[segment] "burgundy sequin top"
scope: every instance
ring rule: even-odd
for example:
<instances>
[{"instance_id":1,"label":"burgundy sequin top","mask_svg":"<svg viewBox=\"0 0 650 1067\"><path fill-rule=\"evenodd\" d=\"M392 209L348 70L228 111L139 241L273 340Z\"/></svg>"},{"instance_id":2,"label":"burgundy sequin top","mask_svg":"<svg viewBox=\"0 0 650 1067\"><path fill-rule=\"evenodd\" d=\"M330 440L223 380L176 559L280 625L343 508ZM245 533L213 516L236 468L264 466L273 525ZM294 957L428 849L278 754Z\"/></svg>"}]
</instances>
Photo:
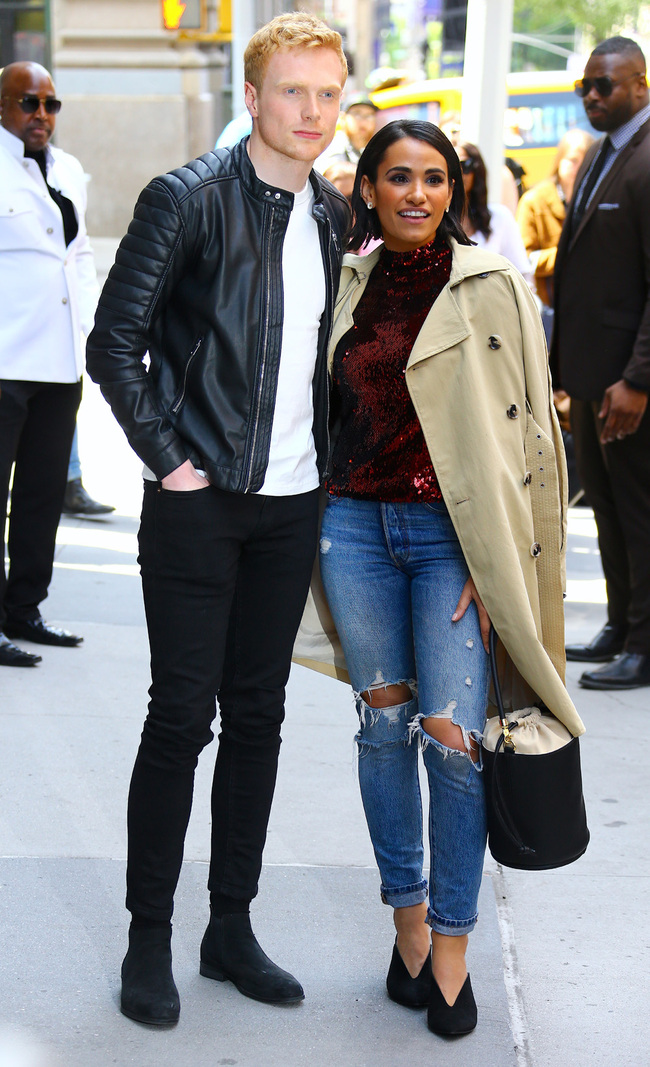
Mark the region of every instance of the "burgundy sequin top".
<instances>
[{"instance_id":1,"label":"burgundy sequin top","mask_svg":"<svg viewBox=\"0 0 650 1067\"><path fill-rule=\"evenodd\" d=\"M332 406L333 419L340 422L327 489L333 495L386 502L417 502L441 500L441 494L422 430L406 386L405 370L414 342L433 303L449 279L451 267L451 249L441 238L413 251L398 253L383 249L354 314L355 324L340 341L335 352L332 371L334 387Z\"/></svg>"}]
</instances>

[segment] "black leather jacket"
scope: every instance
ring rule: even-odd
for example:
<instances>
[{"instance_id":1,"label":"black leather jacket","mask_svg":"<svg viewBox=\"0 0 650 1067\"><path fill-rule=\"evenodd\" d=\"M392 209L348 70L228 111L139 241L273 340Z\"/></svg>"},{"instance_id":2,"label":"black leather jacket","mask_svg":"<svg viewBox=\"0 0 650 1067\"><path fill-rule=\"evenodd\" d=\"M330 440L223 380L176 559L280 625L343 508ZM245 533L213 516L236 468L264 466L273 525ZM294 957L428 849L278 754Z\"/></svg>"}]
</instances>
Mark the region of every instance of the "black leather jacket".
<instances>
[{"instance_id":1,"label":"black leather jacket","mask_svg":"<svg viewBox=\"0 0 650 1067\"><path fill-rule=\"evenodd\" d=\"M168 174L154 179L142 193L105 285L87 347L87 371L101 389L136 452L160 480L188 458L219 488L237 492L257 491L262 485L268 460L283 328L282 248L294 195L258 180L243 142L232 148L209 153ZM315 196L313 213L318 225L327 285L326 309L321 322L313 388L315 441L320 475L324 475L328 449L328 389L326 351L339 276L343 235L349 219L346 200L314 171L310 178ZM149 351L149 371L142 361Z\"/></svg>"}]
</instances>

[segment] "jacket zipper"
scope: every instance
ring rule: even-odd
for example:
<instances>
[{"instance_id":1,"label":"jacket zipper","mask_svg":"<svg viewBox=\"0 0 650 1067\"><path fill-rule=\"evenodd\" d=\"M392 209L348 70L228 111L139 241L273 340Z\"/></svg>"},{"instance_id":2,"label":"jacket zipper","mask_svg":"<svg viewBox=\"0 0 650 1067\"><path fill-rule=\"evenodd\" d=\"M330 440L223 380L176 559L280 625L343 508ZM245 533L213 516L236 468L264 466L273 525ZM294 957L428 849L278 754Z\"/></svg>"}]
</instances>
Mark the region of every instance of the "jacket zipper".
<instances>
[{"instance_id":1,"label":"jacket zipper","mask_svg":"<svg viewBox=\"0 0 650 1067\"><path fill-rule=\"evenodd\" d=\"M185 397L189 372L191 364L202 343L203 337L199 338L191 352L186 365L184 373L182 390L178 398L171 407L171 413L176 414L182 405Z\"/></svg>"},{"instance_id":2,"label":"jacket zipper","mask_svg":"<svg viewBox=\"0 0 650 1067\"><path fill-rule=\"evenodd\" d=\"M264 330L262 338L262 352L259 377L253 415L253 433L244 487L244 493L249 491L252 479L252 469L255 456L264 379L266 364L266 359L269 325L268 308L264 318ZM273 231L274 213L272 210L268 229L267 246L265 257L265 269L266 293L271 294L271 273L270 268L271 254L271 239Z\"/></svg>"}]
</instances>

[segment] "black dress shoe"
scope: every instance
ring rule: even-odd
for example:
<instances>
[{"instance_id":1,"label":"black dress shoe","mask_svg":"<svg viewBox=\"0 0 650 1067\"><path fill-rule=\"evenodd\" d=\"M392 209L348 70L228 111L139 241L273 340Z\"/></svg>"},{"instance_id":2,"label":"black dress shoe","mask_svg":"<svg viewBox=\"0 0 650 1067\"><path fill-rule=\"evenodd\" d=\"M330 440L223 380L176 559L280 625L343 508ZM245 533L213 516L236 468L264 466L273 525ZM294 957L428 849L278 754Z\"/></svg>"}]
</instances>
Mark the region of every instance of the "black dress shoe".
<instances>
[{"instance_id":1,"label":"black dress shoe","mask_svg":"<svg viewBox=\"0 0 650 1067\"><path fill-rule=\"evenodd\" d=\"M171 930L157 928L129 929L129 948L122 965L121 1011L126 1016L138 1022L156 1026L172 1026L178 1021L180 1010L180 998L172 975Z\"/></svg>"},{"instance_id":2,"label":"black dress shoe","mask_svg":"<svg viewBox=\"0 0 650 1067\"><path fill-rule=\"evenodd\" d=\"M611 663L594 671L583 673L579 680L579 684L584 688L600 690L620 690L631 689L650 685L650 655L623 652Z\"/></svg>"},{"instance_id":3,"label":"black dress shoe","mask_svg":"<svg viewBox=\"0 0 650 1067\"><path fill-rule=\"evenodd\" d=\"M68 631L50 626L40 617L30 620L8 619L4 628L8 637L15 638L20 638L44 645L67 647L75 647L83 642L83 637L72 634Z\"/></svg>"},{"instance_id":4,"label":"black dress shoe","mask_svg":"<svg viewBox=\"0 0 650 1067\"><path fill-rule=\"evenodd\" d=\"M41 656L27 652L21 649L8 640L4 633L0 632L0 665L19 667L32 667L43 660Z\"/></svg>"},{"instance_id":5,"label":"black dress shoe","mask_svg":"<svg viewBox=\"0 0 650 1067\"><path fill-rule=\"evenodd\" d=\"M83 486L81 479L74 479L67 482L62 510L64 514L99 515L112 513L116 510L113 506L102 504L92 499Z\"/></svg>"},{"instance_id":6,"label":"black dress shoe","mask_svg":"<svg viewBox=\"0 0 650 1067\"><path fill-rule=\"evenodd\" d=\"M272 962L260 947L251 928L249 914L227 914L219 918L212 914L201 945L200 966L200 975L219 981L230 980L242 994L256 1000L274 1004L295 1003L304 1000L304 991L299 982L289 973Z\"/></svg>"},{"instance_id":7,"label":"black dress shoe","mask_svg":"<svg viewBox=\"0 0 650 1067\"><path fill-rule=\"evenodd\" d=\"M566 657L568 661L606 662L612 659L622 651L627 633L627 626L613 625L607 623L589 644L583 645L578 644L566 646Z\"/></svg>"},{"instance_id":8,"label":"black dress shoe","mask_svg":"<svg viewBox=\"0 0 650 1067\"><path fill-rule=\"evenodd\" d=\"M469 1033L476 1028L477 1020L477 1009L471 985L469 973L453 1005L449 1005L445 999L433 975L428 1009L427 1022L429 1030L441 1036L461 1036Z\"/></svg>"},{"instance_id":9,"label":"black dress shoe","mask_svg":"<svg viewBox=\"0 0 650 1067\"><path fill-rule=\"evenodd\" d=\"M388 996L397 1003L410 1008L419 1008L426 1007L429 1001L432 978L431 965L431 949L417 977L413 978L406 967L399 952L396 939L393 949L392 957L386 980Z\"/></svg>"}]
</instances>

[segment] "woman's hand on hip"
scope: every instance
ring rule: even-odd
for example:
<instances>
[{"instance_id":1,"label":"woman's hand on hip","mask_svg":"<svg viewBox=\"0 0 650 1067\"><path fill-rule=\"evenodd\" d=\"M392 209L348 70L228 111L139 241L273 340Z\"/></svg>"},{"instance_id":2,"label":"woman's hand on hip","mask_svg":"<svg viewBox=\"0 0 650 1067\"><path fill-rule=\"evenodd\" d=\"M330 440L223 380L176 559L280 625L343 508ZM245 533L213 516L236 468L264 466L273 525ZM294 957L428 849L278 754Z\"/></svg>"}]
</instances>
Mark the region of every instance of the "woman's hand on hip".
<instances>
[{"instance_id":1,"label":"woman's hand on hip","mask_svg":"<svg viewBox=\"0 0 650 1067\"><path fill-rule=\"evenodd\" d=\"M489 652L489 635L491 624L490 619L481 599L478 594L473 580L470 575L464 586L454 613L452 616L452 622L457 622L463 617L472 600L476 603L482 640L486 651Z\"/></svg>"}]
</instances>

